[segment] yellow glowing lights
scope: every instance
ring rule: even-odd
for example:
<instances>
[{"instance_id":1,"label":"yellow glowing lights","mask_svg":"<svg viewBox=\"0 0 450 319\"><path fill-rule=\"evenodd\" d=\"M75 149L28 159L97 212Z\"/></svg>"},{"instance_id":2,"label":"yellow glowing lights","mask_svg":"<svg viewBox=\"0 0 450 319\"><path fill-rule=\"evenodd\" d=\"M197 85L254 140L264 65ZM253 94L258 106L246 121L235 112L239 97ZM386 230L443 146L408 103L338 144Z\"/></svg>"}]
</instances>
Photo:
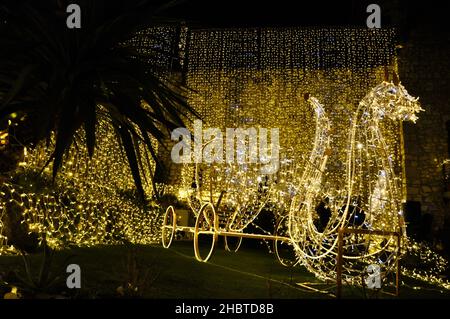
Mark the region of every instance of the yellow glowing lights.
<instances>
[{"instance_id":1,"label":"yellow glowing lights","mask_svg":"<svg viewBox=\"0 0 450 319\"><path fill-rule=\"evenodd\" d=\"M3 145L9 144L8 143L8 139L9 133L6 131L0 131L0 146Z\"/></svg>"},{"instance_id":2,"label":"yellow glowing lights","mask_svg":"<svg viewBox=\"0 0 450 319\"><path fill-rule=\"evenodd\" d=\"M0 215L4 214L11 204L23 207L23 215L30 231L41 235L46 233L49 245L57 248L72 243L82 246L89 245L121 242L122 238L135 243L154 243L158 235L157 219L159 207L143 207L133 202L132 195L135 188L132 176L109 121L101 120L97 127L97 135L100 141L99 145L92 160L88 159L87 150L79 145L71 148L67 160L63 165L56 180L55 191L49 194L40 189L33 191L33 183L28 183L29 191L22 186L4 182L0 187L2 194L0 198ZM24 153L25 161L20 163L18 174L33 175L41 170L51 154L51 149L42 143L32 150L28 150ZM143 172L149 177L154 168L151 159L147 164L143 162ZM0 246L7 247L7 239L3 234L2 224L0 224ZM51 167L47 167L43 173L44 179L51 180ZM148 195L152 195L152 186L145 182L144 187ZM85 136L82 132L78 136Z\"/></svg>"}]
</instances>

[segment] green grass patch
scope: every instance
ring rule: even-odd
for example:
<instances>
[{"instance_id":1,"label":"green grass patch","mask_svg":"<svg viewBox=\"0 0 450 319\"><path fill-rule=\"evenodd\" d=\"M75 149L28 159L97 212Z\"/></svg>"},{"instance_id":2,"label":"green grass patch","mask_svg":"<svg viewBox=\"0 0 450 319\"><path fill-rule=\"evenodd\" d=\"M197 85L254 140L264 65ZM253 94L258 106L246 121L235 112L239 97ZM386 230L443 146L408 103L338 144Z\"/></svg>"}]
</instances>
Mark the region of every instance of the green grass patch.
<instances>
[{"instance_id":1,"label":"green grass patch","mask_svg":"<svg viewBox=\"0 0 450 319\"><path fill-rule=\"evenodd\" d=\"M315 298L333 298L328 294L314 291L296 284L308 282L310 287L334 293L335 284L321 282L302 267L285 267L279 264L274 255L269 253L266 249L252 249L243 247L236 253L226 251L219 244L209 263L202 263L195 260L192 242L175 242L170 249L164 249L159 245L137 246L101 246L85 248L75 248L56 252L51 268L60 278L52 293L77 298L101 298L124 297L130 294L121 295L119 287L125 287L127 282L135 282L139 289L134 293L133 297L152 298L292 298L298 299ZM400 298L450 298L450 293L422 283L409 281L404 278ZM21 256L0 256L0 276L11 285L17 280L15 273L24 274L23 263ZM82 288L73 290L65 289L65 278L69 275L62 271L70 255L69 263L78 264L81 268ZM365 298L361 288L345 286L343 296L347 298ZM33 265L39 266L42 255L36 254L31 256ZM0 292L3 294L11 289L4 284ZM394 297L378 293L377 298L392 298ZM136 259L130 259L130 253L134 249ZM414 289L410 287L419 287L422 289Z\"/></svg>"}]
</instances>

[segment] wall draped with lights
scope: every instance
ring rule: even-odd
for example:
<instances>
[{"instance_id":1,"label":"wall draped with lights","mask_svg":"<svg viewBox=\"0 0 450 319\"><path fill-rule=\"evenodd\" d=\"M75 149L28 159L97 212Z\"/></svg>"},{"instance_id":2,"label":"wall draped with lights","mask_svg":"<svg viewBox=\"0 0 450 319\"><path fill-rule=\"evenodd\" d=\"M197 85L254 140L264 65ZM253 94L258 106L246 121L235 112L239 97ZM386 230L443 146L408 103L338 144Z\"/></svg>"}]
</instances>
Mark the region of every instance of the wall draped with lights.
<instances>
[{"instance_id":1,"label":"wall draped with lights","mask_svg":"<svg viewBox=\"0 0 450 319\"><path fill-rule=\"evenodd\" d=\"M312 142L315 132L314 112L303 97L306 92L317 98L324 105L333 130L333 151L328 172L338 181L343 179L345 174L344 165L351 119L361 99L374 87L383 81L386 68L391 75L396 69L395 46L395 32L390 29L373 30L344 28L322 29L283 28L279 29L248 29L192 30L186 33L186 43L185 78L187 85L194 90L188 101L201 114L205 127L218 127L224 132L225 128L248 127L280 128L281 158L292 158L301 163L313 147ZM400 142L400 124L386 121L382 126L385 137L389 142L390 151L396 165L395 170L398 177L402 179L403 169L402 146ZM171 182L179 183L180 179Z\"/></svg>"}]
</instances>

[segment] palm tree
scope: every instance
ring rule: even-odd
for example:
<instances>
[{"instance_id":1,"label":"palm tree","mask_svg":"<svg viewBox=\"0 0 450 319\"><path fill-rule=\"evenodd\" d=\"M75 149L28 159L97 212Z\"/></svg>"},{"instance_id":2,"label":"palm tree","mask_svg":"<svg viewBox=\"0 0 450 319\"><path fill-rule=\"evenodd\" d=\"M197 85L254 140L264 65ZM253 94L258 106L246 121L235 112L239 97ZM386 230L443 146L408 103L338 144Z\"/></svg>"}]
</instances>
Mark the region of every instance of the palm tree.
<instances>
[{"instance_id":1,"label":"palm tree","mask_svg":"<svg viewBox=\"0 0 450 319\"><path fill-rule=\"evenodd\" d=\"M48 163L53 162L53 177L55 178L65 155L80 130L84 128L86 145L89 155L93 155L96 143L96 125L101 117L110 120L125 152L138 192L145 198L140 175L140 158L139 143L145 143L153 157L157 158L151 142L151 136L161 142L168 130L182 126L188 115L195 113L186 102L185 95L186 89L168 77L161 76L163 70L153 62L155 54L169 54L160 49L138 52L127 40L142 28L160 24L165 20L157 17L168 5L156 7L146 0L136 1L121 1L120 5L110 0L80 0L75 2L81 6L82 29L69 29L66 25L66 6L75 1L57 0L36 1L12 0L0 6L1 17L0 26L0 124L12 115L21 120L15 130L14 138L25 146L32 146L54 134L55 138L54 150Z\"/></svg>"}]
</instances>

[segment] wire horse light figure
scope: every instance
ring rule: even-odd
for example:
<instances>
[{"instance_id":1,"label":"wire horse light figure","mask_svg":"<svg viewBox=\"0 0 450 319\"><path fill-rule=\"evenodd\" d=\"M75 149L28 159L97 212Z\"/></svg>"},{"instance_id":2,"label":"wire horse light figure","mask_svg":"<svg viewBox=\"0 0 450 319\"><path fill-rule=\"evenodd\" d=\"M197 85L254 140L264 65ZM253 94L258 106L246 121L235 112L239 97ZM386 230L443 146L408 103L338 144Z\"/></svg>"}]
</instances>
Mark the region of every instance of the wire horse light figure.
<instances>
[{"instance_id":1,"label":"wire horse light figure","mask_svg":"<svg viewBox=\"0 0 450 319\"><path fill-rule=\"evenodd\" d=\"M364 235L351 234L344 237L343 258L348 261L346 280L356 280L361 273L363 260L365 265L377 263L389 268L399 255L394 246L393 236L381 239L370 234L371 231L398 232L405 236L405 229L401 204L401 188L399 179L396 175L394 161L388 144L382 133L381 122L388 119L395 122L402 121L417 121L416 113L422 111L417 98L410 96L406 90L394 77L394 83L385 81L373 88L361 101L351 120L351 124L346 159L344 182L333 180L327 169L330 151L323 157L311 155L310 160L299 183L299 193L292 202L289 214L289 234L299 262L321 279L334 280L336 272L336 258L338 254L338 232L343 229L364 229ZM325 145L329 145L329 136L324 136Z\"/></svg>"}]
</instances>

